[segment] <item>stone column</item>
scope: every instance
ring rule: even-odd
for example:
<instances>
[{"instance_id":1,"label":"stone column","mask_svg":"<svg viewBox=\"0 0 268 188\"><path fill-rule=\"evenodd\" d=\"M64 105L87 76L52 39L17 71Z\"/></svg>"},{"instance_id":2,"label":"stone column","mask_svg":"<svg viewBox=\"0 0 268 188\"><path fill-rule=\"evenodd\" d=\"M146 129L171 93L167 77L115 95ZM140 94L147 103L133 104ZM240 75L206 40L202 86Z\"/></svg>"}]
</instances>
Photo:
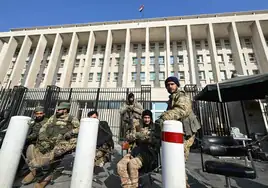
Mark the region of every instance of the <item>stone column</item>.
<instances>
[{"instance_id":1,"label":"stone column","mask_svg":"<svg viewBox=\"0 0 268 188\"><path fill-rule=\"evenodd\" d=\"M28 73L26 78L25 87L32 88L35 86L36 76L38 73L40 69L41 62L43 59L45 50L47 43L46 37L42 34L39 39L37 46L32 62Z\"/></svg>"},{"instance_id":2,"label":"stone column","mask_svg":"<svg viewBox=\"0 0 268 188\"><path fill-rule=\"evenodd\" d=\"M19 82L21 78L21 74L23 71L24 67L26 63L26 60L28 56L32 43L32 41L29 36L26 35L25 37L19 53L15 64L13 70L11 77L11 83L10 87L12 87L16 86Z\"/></svg>"},{"instance_id":3,"label":"stone column","mask_svg":"<svg viewBox=\"0 0 268 188\"><path fill-rule=\"evenodd\" d=\"M111 51L113 38L111 30L108 30L108 32L106 44L105 54L103 68L101 82L101 88L105 88L107 86L107 82L108 72L110 60Z\"/></svg>"},{"instance_id":4,"label":"stone column","mask_svg":"<svg viewBox=\"0 0 268 188\"><path fill-rule=\"evenodd\" d=\"M129 60L130 46L131 38L130 33L130 29L127 29L126 32L125 48L125 54L124 65L123 78L122 87L127 87L128 79L129 72L128 71L129 66L131 61Z\"/></svg>"},{"instance_id":5,"label":"stone column","mask_svg":"<svg viewBox=\"0 0 268 188\"><path fill-rule=\"evenodd\" d=\"M94 50L95 40L95 35L93 31L91 31L89 36L87 49L85 61L83 75L82 86L83 88L87 88L88 86L88 82L89 76L92 60L92 58Z\"/></svg>"},{"instance_id":6,"label":"stone column","mask_svg":"<svg viewBox=\"0 0 268 188\"><path fill-rule=\"evenodd\" d=\"M0 82L2 83L4 80L6 74L8 70L14 54L16 50L18 43L14 37L12 36L11 36L7 45L5 49L4 47L3 49L0 55L1 55L0 58Z\"/></svg>"},{"instance_id":7,"label":"stone column","mask_svg":"<svg viewBox=\"0 0 268 188\"><path fill-rule=\"evenodd\" d=\"M168 77L170 76L170 72L169 68L170 64L170 33L169 26L166 26L166 60L165 64L166 68L166 73L164 74Z\"/></svg>"},{"instance_id":8,"label":"stone column","mask_svg":"<svg viewBox=\"0 0 268 188\"><path fill-rule=\"evenodd\" d=\"M56 65L58 62L59 57L61 52L61 49L63 41L61 36L59 32L56 36L53 46L51 56L48 65L47 70L47 74L45 75L44 82L44 87L48 86L46 85L51 85L53 81L54 75L55 75Z\"/></svg>"},{"instance_id":9,"label":"stone column","mask_svg":"<svg viewBox=\"0 0 268 188\"><path fill-rule=\"evenodd\" d=\"M193 50L192 41L191 30L191 26L189 25L186 26L187 39L187 43L188 57L189 70L190 78L190 82L191 84L195 84L197 83L197 79L196 75L198 75L196 68L196 62L194 62Z\"/></svg>"}]
</instances>

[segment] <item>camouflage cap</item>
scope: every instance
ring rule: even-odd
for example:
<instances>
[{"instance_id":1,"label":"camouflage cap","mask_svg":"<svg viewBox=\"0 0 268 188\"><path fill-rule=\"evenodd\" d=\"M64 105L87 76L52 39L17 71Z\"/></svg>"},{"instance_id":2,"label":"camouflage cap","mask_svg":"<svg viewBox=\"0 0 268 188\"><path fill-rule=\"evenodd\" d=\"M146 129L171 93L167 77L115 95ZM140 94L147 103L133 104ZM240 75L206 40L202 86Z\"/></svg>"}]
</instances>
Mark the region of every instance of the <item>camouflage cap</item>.
<instances>
[{"instance_id":1,"label":"camouflage cap","mask_svg":"<svg viewBox=\"0 0 268 188\"><path fill-rule=\"evenodd\" d=\"M40 106L37 106L34 111L35 112L44 112L44 107Z\"/></svg>"},{"instance_id":2,"label":"camouflage cap","mask_svg":"<svg viewBox=\"0 0 268 188\"><path fill-rule=\"evenodd\" d=\"M69 102L61 102L58 106L57 108L58 110L63 109L70 109L71 105Z\"/></svg>"}]
</instances>

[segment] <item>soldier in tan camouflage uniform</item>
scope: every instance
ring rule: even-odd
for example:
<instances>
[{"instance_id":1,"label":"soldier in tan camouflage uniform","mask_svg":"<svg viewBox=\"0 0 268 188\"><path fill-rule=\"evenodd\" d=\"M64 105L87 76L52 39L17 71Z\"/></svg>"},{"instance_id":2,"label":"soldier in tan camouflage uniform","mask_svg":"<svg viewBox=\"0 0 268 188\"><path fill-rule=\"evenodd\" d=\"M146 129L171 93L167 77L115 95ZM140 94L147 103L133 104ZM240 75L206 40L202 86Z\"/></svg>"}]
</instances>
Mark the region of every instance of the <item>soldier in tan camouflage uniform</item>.
<instances>
[{"instance_id":1,"label":"soldier in tan camouflage uniform","mask_svg":"<svg viewBox=\"0 0 268 188\"><path fill-rule=\"evenodd\" d=\"M62 102L57 108L56 114L49 118L49 119L45 125L41 127L39 134L38 140L35 146L34 145L30 145L27 150L26 154L29 165L31 171L22 181L23 184L27 184L31 183L34 179L36 175L36 168L43 166L51 162L57 157L61 156L67 152L73 150L76 146L77 139L76 136L78 133L80 124L77 118L70 115L69 114L70 107L70 103ZM37 183L35 184L35 188L41 188L45 187L50 179L48 176L43 182Z\"/></svg>"},{"instance_id":2,"label":"soldier in tan camouflage uniform","mask_svg":"<svg viewBox=\"0 0 268 188\"><path fill-rule=\"evenodd\" d=\"M134 141L135 139L135 133L140 130L139 129L140 126L139 125L143 109L142 105L135 100L134 95L133 93L130 93L127 98L127 102L126 103L120 110L120 114L122 118L124 125L123 125L126 129L126 138L130 143Z\"/></svg>"},{"instance_id":3,"label":"soldier in tan camouflage uniform","mask_svg":"<svg viewBox=\"0 0 268 188\"><path fill-rule=\"evenodd\" d=\"M160 118L156 121L156 124L163 125L163 121L168 120L177 120L182 121L185 135L184 138L184 148L185 162L187 161L189 154L190 148L193 144L195 139L195 134L200 127L200 125L197 121L196 117L193 112L192 109L192 103L190 99L186 95L184 91L179 90L180 85L179 82L178 78L171 76L166 79L165 84L167 90L170 94L169 98L167 111L161 114ZM186 177L186 187L189 188L188 179L187 174Z\"/></svg>"},{"instance_id":4,"label":"soldier in tan camouflage uniform","mask_svg":"<svg viewBox=\"0 0 268 188\"><path fill-rule=\"evenodd\" d=\"M159 126L157 126L153 123L152 116L152 112L149 110L145 110L142 114L142 120L140 124L140 128L139 132L136 132L135 137L136 146L133 149L130 154L125 155L117 164L117 171L121 179L121 183L123 188L137 188L139 185L139 172L147 173L155 169L158 165L158 156L160 145L161 140L160 139L161 130Z\"/></svg>"},{"instance_id":5,"label":"soldier in tan camouflage uniform","mask_svg":"<svg viewBox=\"0 0 268 188\"><path fill-rule=\"evenodd\" d=\"M95 162L95 166L103 167L104 164L110 160L110 156L112 151L114 148L114 143L112 137L113 136L110 128L107 121L100 121L99 124L98 134L97 141L96 151ZM94 118L98 119L98 112L96 111L91 111L88 113L88 117L90 118Z\"/></svg>"},{"instance_id":6,"label":"soldier in tan camouflage uniform","mask_svg":"<svg viewBox=\"0 0 268 188\"><path fill-rule=\"evenodd\" d=\"M44 108L41 106L37 106L34 111L34 119L29 122L30 128L29 135L27 137L27 144L35 144L37 140L39 133L39 132L41 128L48 120L49 119L45 117Z\"/></svg>"}]
</instances>

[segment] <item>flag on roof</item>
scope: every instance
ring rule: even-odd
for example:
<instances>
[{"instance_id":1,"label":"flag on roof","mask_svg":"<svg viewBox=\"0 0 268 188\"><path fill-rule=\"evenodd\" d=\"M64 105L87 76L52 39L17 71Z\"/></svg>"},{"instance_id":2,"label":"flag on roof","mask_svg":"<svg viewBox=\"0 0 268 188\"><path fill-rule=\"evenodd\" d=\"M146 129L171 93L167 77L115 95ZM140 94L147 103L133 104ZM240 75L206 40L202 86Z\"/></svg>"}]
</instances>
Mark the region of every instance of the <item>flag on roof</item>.
<instances>
[{"instance_id":1,"label":"flag on roof","mask_svg":"<svg viewBox=\"0 0 268 188\"><path fill-rule=\"evenodd\" d=\"M139 9L139 12L142 12L144 8L144 5L141 5Z\"/></svg>"}]
</instances>

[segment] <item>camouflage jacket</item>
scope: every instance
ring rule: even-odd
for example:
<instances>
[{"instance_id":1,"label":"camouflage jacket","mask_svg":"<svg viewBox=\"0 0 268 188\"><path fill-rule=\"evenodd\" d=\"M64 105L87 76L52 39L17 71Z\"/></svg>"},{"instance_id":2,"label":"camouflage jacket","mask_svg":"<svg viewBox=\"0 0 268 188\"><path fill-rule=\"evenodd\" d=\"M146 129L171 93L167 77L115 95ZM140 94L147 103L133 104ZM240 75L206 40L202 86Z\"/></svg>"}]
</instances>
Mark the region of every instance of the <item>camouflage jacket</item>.
<instances>
[{"instance_id":1,"label":"camouflage jacket","mask_svg":"<svg viewBox=\"0 0 268 188\"><path fill-rule=\"evenodd\" d=\"M123 121L129 121L129 120L134 118L135 119L141 119L142 111L143 113L143 108L141 104L135 100L133 104L134 105L129 105L131 104L127 103L123 106L121 107L120 112L121 117L122 115Z\"/></svg>"},{"instance_id":2,"label":"camouflage jacket","mask_svg":"<svg viewBox=\"0 0 268 188\"><path fill-rule=\"evenodd\" d=\"M54 115L50 117L46 124L45 125L41 127L37 144L38 149L39 148L40 152L45 153L51 151L55 146L58 142L65 141L64 135L68 133L69 135L70 133L71 138L75 138L79 132L79 128L80 124L78 119L68 114L58 118Z\"/></svg>"},{"instance_id":3,"label":"camouflage jacket","mask_svg":"<svg viewBox=\"0 0 268 188\"><path fill-rule=\"evenodd\" d=\"M36 141L38 137L39 133L39 132L41 128L48 120L48 118L44 118L41 122L35 122L34 120L30 120L28 123L30 127L29 136L28 134L27 140L30 141Z\"/></svg>"},{"instance_id":4,"label":"camouflage jacket","mask_svg":"<svg viewBox=\"0 0 268 188\"><path fill-rule=\"evenodd\" d=\"M160 119L165 120L181 120L189 116L192 111L192 104L190 99L186 95L184 91L179 91L178 89L178 91L170 95L169 98L168 104L167 111L161 114Z\"/></svg>"}]
</instances>

